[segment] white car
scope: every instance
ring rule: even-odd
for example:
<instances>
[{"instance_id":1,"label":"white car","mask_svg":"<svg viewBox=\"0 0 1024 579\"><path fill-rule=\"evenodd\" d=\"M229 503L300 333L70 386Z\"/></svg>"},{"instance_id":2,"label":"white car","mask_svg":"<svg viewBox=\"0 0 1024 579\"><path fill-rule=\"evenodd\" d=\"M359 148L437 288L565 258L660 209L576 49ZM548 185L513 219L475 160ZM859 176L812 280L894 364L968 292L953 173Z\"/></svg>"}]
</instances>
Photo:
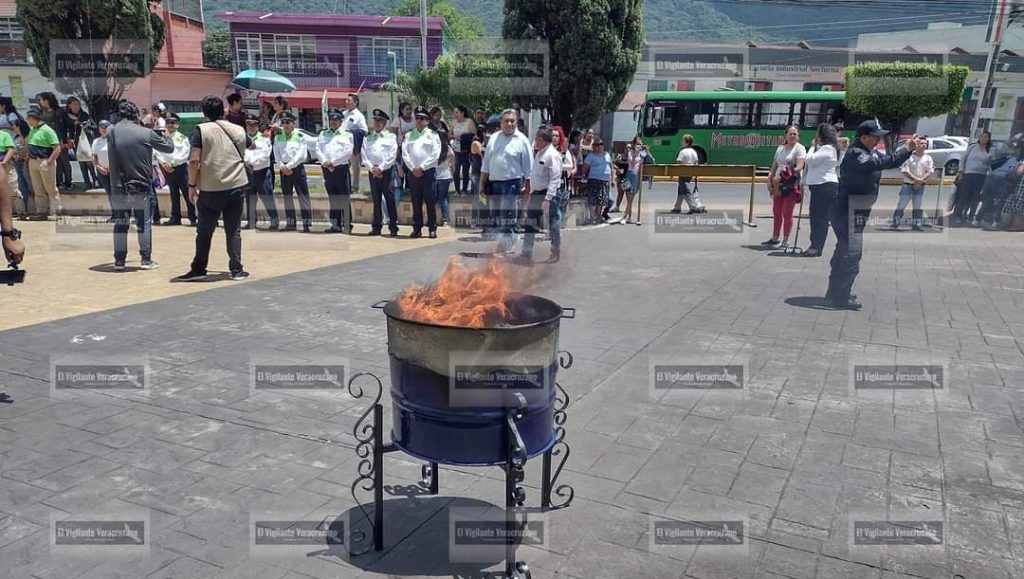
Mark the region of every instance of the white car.
<instances>
[{"instance_id":1,"label":"white car","mask_svg":"<svg viewBox=\"0 0 1024 579\"><path fill-rule=\"evenodd\" d=\"M968 146L967 140L962 137L943 137L928 138L928 147L926 152L933 160L935 168L944 168L944 175L952 175L956 173L965 154ZM899 141L898 146L902 146L903 141Z\"/></svg>"}]
</instances>

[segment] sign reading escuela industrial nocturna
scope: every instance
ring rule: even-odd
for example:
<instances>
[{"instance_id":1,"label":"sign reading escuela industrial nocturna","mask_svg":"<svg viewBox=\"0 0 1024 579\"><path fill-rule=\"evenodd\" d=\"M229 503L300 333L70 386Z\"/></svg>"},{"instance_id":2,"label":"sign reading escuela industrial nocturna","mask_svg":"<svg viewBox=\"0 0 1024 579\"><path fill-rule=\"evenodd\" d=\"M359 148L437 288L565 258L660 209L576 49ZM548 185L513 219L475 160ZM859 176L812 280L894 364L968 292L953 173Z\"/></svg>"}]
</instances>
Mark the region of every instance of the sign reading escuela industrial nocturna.
<instances>
[{"instance_id":1,"label":"sign reading escuela industrial nocturna","mask_svg":"<svg viewBox=\"0 0 1024 579\"><path fill-rule=\"evenodd\" d=\"M723 78L732 79L744 77L748 61L748 52L743 50L707 49L688 49L686 53L674 52L656 52L652 54L654 66L654 73L655 77L690 78Z\"/></svg>"}]
</instances>

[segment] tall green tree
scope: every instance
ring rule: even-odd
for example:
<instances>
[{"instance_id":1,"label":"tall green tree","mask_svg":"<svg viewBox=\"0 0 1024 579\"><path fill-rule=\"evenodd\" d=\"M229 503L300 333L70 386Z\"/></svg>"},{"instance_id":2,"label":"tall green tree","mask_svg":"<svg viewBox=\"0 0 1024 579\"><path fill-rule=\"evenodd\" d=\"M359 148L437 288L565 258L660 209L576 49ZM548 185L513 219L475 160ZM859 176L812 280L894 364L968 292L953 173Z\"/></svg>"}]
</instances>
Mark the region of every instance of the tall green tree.
<instances>
[{"instance_id":1,"label":"tall green tree","mask_svg":"<svg viewBox=\"0 0 1024 579\"><path fill-rule=\"evenodd\" d=\"M218 69L231 69L232 56L230 32L228 28L215 28L206 30L206 35L202 45L203 66Z\"/></svg>"},{"instance_id":2,"label":"tall green tree","mask_svg":"<svg viewBox=\"0 0 1024 579\"><path fill-rule=\"evenodd\" d=\"M641 0L565 0L558 2L547 0L506 0L503 36L507 39L539 40L546 43L549 57L549 90L544 94L513 94L514 98L527 109L547 109L553 122L564 127L587 126L597 121L603 112L612 111L624 97L638 65L643 34Z\"/></svg>"},{"instance_id":3,"label":"tall green tree","mask_svg":"<svg viewBox=\"0 0 1024 579\"><path fill-rule=\"evenodd\" d=\"M893 150L895 140L906 121L913 118L926 118L959 111L969 70L967 66L901 62L887 63L869 63L854 64L845 70L845 104L849 109L862 114L876 117L881 124L890 131L886 141L889 150Z\"/></svg>"},{"instance_id":4,"label":"tall green tree","mask_svg":"<svg viewBox=\"0 0 1024 579\"><path fill-rule=\"evenodd\" d=\"M157 61L165 39L165 28L160 16L150 9L159 6L159 0L56 0L34 1L22 0L17 3L17 18L24 31L24 41L40 73L54 84L59 92L77 95L97 118L106 118L117 101L122 98L125 90L134 80L123 73L107 69L106 76L89 76L51 70L52 41L65 41L59 52L86 55L100 51L106 54L145 55L148 61L148 70L141 70L142 74L148 74Z\"/></svg>"},{"instance_id":5,"label":"tall green tree","mask_svg":"<svg viewBox=\"0 0 1024 579\"><path fill-rule=\"evenodd\" d=\"M461 62L459 55L451 54L438 56L433 67L424 70L418 66L412 74L399 70L395 83L384 83L381 88L385 90L394 91L401 99L417 105L436 106L449 110L459 104L471 109L481 106L490 111L499 111L512 105L512 98L508 93L497 90L482 94L478 91L471 91L471 95L459 89L459 85L453 82L458 74L464 74L477 79L482 73L473 68L481 65L478 61L468 64Z\"/></svg>"},{"instance_id":6,"label":"tall green tree","mask_svg":"<svg viewBox=\"0 0 1024 579\"><path fill-rule=\"evenodd\" d=\"M427 16L434 17L441 17L445 19L449 30L454 38L463 39L470 39L482 37L484 30L483 22L478 18L458 9L443 0L427 0ZM395 16L420 16L420 0L405 0L400 4L394 7L388 14Z\"/></svg>"}]
</instances>

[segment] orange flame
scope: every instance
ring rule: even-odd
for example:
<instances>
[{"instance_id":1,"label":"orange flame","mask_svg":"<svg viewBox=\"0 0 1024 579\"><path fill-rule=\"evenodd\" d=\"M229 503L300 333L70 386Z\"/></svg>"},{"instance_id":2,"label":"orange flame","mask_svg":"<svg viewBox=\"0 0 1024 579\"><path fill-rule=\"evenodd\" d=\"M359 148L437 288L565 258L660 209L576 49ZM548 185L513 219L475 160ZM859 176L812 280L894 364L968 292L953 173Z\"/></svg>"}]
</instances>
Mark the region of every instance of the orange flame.
<instances>
[{"instance_id":1,"label":"orange flame","mask_svg":"<svg viewBox=\"0 0 1024 579\"><path fill-rule=\"evenodd\" d=\"M512 315L505 302L510 293L511 281L505 266L496 260L490 260L485 266L478 268L467 267L459 257L452 257L438 280L430 286L415 284L407 288L397 300L399 309L403 317L409 320L442 325L481 328L508 320Z\"/></svg>"}]
</instances>

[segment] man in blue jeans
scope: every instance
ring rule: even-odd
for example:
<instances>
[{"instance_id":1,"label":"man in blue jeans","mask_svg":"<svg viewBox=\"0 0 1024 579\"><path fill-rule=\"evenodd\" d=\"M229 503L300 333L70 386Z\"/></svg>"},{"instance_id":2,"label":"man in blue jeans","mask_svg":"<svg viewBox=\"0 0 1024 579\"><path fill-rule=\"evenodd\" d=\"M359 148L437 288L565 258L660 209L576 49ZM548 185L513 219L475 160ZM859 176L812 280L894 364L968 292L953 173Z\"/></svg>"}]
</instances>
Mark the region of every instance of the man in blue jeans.
<instances>
[{"instance_id":1,"label":"man in blue jeans","mask_svg":"<svg viewBox=\"0 0 1024 579\"><path fill-rule=\"evenodd\" d=\"M480 190L486 190L486 185L491 184L489 195L493 195L497 202L496 229L498 236L497 253L502 254L512 252L514 246L513 229L516 219L516 202L520 194L530 195L530 176L532 168L533 147L526 136L517 130L518 115L514 109L507 109L501 113L501 130L490 137L486 146L481 168Z\"/></svg>"}]
</instances>

